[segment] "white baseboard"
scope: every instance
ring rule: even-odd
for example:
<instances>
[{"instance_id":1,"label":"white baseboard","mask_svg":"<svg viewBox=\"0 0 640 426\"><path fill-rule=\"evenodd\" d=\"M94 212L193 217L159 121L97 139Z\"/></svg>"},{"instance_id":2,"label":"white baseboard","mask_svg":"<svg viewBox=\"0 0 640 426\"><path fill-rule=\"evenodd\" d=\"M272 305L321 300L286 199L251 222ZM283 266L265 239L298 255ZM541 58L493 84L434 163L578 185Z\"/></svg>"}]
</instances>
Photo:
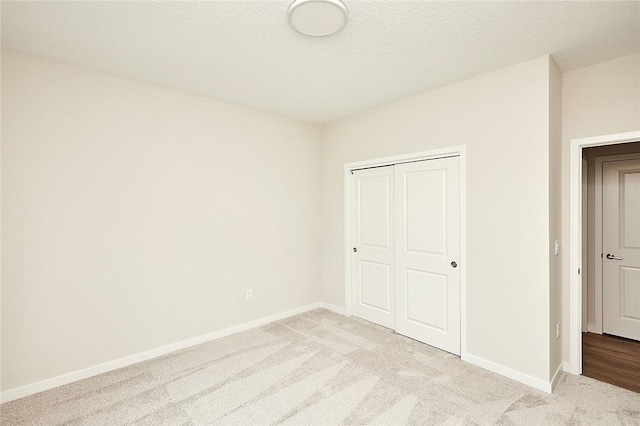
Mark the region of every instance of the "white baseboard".
<instances>
[{"instance_id":1,"label":"white baseboard","mask_svg":"<svg viewBox=\"0 0 640 426\"><path fill-rule=\"evenodd\" d=\"M594 324L593 326L589 325L588 328L587 332L590 333L602 335L603 333L603 331L602 330L598 330L596 326Z\"/></svg>"},{"instance_id":2,"label":"white baseboard","mask_svg":"<svg viewBox=\"0 0 640 426\"><path fill-rule=\"evenodd\" d=\"M554 390L558 380L560 376L563 371L564 363L561 362L558 366L551 380L551 393Z\"/></svg>"},{"instance_id":3,"label":"white baseboard","mask_svg":"<svg viewBox=\"0 0 640 426\"><path fill-rule=\"evenodd\" d=\"M312 304L296 308L224 329L139 353L55 377L31 384L1 392L0 397L0 403L7 402L57 387L121 368L164 355L179 350L224 337L264 325L276 321L306 312L324 306L320 301Z\"/></svg>"},{"instance_id":4,"label":"white baseboard","mask_svg":"<svg viewBox=\"0 0 640 426\"><path fill-rule=\"evenodd\" d=\"M331 304L325 302L321 302L322 307L329 310L339 314L341 315L345 315L345 309Z\"/></svg>"},{"instance_id":5,"label":"white baseboard","mask_svg":"<svg viewBox=\"0 0 640 426\"><path fill-rule=\"evenodd\" d=\"M482 358L468 353L461 356L462 360L498 374L548 393L552 393L552 383L528 375Z\"/></svg>"}]
</instances>

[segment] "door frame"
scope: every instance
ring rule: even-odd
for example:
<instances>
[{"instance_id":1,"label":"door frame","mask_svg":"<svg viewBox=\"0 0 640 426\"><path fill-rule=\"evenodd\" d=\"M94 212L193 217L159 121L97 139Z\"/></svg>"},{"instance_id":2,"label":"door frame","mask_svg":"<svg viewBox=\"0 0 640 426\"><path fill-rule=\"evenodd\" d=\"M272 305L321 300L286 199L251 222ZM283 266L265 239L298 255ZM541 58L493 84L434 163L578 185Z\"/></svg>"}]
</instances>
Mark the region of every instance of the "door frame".
<instances>
[{"instance_id":1,"label":"door frame","mask_svg":"<svg viewBox=\"0 0 640 426\"><path fill-rule=\"evenodd\" d=\"M581 326L582 332L587 332L589 328L588 315L588 309L583 308L588 305L588 289L589 285L588 280L588 274L581 274L582 304L582 322ZM584 158L582 160L582 186L581 193L584 200L588 200L588 160ZM582 267L586 269L590 267L591 258L589 257L590 253L588 251L588 243L582 245L582 261L587 263ZM589 208L583 205L581 218L583 224L588 222L588 216ZM582 226L582 241L588 241L588 226Z\"/></svg>"},{"instance_id":2,"label":"door frame","mask_svg":"<svg viewBox=\"0 0 640 426\"><path fill-rule=\"evenodd\" d=\"M467 264L466 201L466 189L467 185L466 176L466 145L459 145L450 147L361 161L344 164L344 251L345 315L349 317L353 315L352 285L351 278L351 219L352 212L351 199L351 187L352 171L357 169L386 166L403 163L426 160L432 160L455 156L459 156L460 172L460 290L460 296L461 358L467 354L467 310L466 291L467 277L466 268Z\"/></svg>"},{"instance_id":3,"label":"door frame","mask_svg":"<svg viewBox=\"0 0 640 426\"><path fill-rule=\"evenodd\" d=\"M633 131L624 133L612 134L586 138L572 139L570 143L569 170L569 276L569 372L578 375L582 374L582 280L581 276L582 260L582 187L582 156L584 148L640 141L640 131Z\"/></svg>"}]
</instances>

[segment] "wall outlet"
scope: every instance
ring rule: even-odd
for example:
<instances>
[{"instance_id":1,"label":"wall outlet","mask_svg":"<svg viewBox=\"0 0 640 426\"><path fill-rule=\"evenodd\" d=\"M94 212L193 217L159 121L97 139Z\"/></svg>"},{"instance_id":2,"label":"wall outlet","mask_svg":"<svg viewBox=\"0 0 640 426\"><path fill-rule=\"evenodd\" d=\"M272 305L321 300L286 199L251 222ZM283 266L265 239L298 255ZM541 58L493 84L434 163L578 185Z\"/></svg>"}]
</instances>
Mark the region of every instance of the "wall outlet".
<instances>
[{"instance_id":1,"label":"wall outlet","mask_svg":"<svg viewBox=\"0 0 640 426\"><path fill-rule=\"evenodd\" d=\"M252 291L251 289L246 291L246 300L252 300Z\"/></svg>"},{"instance_id":2,"label":"wall outlet","mask_svg":"<svg viewBox=\"0 0 640 426\"><path fill-rule=\"evenodd\" d=\"M561 326L560 328L560 323L559 321L556 325L556 338L558 339L560 336Z\"/></svg>"}]
</instances>

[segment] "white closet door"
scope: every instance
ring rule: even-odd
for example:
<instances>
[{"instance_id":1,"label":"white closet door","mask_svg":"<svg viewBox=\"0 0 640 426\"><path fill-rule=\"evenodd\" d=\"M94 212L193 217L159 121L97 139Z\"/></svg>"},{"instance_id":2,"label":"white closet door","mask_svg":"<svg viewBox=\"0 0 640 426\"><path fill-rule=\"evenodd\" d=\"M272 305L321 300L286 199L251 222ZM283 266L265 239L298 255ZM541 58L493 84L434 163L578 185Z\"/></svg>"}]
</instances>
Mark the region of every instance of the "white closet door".
<instances>
[{"instance_id":1,"label":"white closet door","mask_svg":"<svg viewBox=\"0 0 640 426\"><path fill-rule=\"evenodd\" d=\"M353 315L389 328L394 328L394 272L393 267L394 255L393 222L394 210L393 206L394 200L394 174L393 166L355 171L352 181L353 206L351 227L353 247L352 251Z\"/></svg>"},{"instance_id":2,"label":"white closet door","mask_svg":"<svg viewBox=\"0 0 640 426\"><path fill-rule=\"evenodd\" d=\"M603 332L640 341L640 160L603 162Z\"/></svg>"},{"instance_id":3,"label":"white closet door","mask_svg":"<svg viewBox=\"0 0 640 426\"><path fill-rule=\"evenodd\" d=\"M395 165L395 254L396 314L395 325L396 332L455 354L460 355L460 269L458 265L460 248L460 202L459 157L448 158Z\"/></svg>"}]
</instances>

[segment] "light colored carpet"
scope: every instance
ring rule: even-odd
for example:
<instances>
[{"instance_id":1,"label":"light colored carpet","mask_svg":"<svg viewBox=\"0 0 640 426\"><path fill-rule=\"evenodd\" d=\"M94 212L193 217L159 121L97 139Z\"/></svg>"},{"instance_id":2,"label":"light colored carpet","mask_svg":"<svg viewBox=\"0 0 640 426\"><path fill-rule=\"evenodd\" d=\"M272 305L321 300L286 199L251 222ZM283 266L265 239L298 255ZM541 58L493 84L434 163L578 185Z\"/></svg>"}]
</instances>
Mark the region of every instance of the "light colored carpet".
<instances>
[{"instance_id":1,"label":"light colored carpet","mask_svg":"<svg viewBox=\"0 0 640 426\"><path fill-rule=\"evenodd\" d=\"M2 424L114 424L157 424L310 425L365 424L510 425L515 424L538 425L640 425L640 394L635 393L587 378L563 374L552 396L463 362L457 357L395 334L389 330L358 319L348 318L320 309L252 330L187 349L162 357L1 405L0 410Z\"/></svg>"}]
</instances>

